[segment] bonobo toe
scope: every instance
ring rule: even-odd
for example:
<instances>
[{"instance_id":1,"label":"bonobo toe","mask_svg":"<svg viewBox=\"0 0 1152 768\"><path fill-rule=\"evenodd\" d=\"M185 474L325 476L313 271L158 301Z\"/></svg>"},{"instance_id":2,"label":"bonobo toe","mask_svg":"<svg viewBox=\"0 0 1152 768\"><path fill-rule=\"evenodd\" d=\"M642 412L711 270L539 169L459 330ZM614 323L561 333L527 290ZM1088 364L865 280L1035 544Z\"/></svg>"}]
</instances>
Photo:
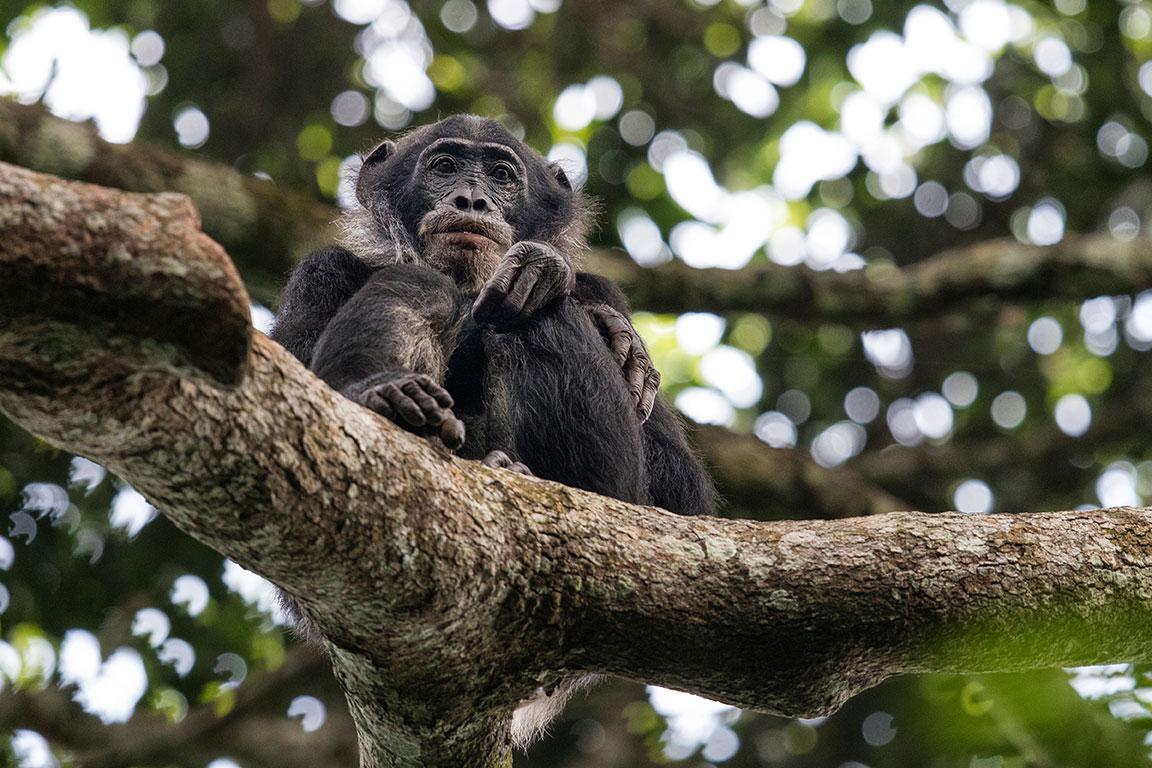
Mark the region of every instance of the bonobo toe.
<instances>
[{"instance_id":1,"label":"bonobo toe","mask_svg":"<svg viewBox=\"0 0 1152 768\"><path fill-rule=\"evenodd\" d=\"M525 464L515 461L506 453L500 450L493 450L486 455L482 461L485 466L504 469L521 474L532 476L533 474Z\"/></svg>"}]
</instances>

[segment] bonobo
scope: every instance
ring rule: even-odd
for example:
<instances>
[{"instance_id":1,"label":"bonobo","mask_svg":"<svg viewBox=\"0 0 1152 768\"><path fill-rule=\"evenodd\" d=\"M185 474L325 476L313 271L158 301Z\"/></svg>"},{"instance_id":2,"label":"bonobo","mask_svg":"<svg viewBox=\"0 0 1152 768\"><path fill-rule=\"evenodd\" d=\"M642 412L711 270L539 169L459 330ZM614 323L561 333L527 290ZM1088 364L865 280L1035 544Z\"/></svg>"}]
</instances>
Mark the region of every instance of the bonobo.
<instances>
[{"instance_id":1,"label":"bonobo","mask_svg":"<svg viewBox=\"0 0 1152 768\"><path fill-rule=\"evenodd\" d=\"M589 208L558 165L550 164L494 120L456 115L381 144L365 157L356 182L357 205L343 217L343 246L320 250L300 263L287 286L272 336L340 393L413 432L439 440L460 455L632 502L657 505L679 514L709 513L714 507L714 488L687 444L677 416L656 396L659 378L630 322L622 293L606 279L578 272ZM557 694L517 725L523 732L551 716L564 698Z\"/></svg>"}]
</instances>

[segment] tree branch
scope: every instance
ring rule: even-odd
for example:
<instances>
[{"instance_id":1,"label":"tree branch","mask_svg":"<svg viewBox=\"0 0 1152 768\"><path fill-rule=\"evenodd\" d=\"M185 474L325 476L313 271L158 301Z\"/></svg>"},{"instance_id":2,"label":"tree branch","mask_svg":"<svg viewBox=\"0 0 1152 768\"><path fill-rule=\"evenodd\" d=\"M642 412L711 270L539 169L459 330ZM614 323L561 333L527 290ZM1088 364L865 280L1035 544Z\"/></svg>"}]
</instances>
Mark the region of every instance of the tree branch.
<instances>
[{"instance_id":1,"label":"tree branch","mask_svg":"<svg viewBox=\"0 0 1152 768\"><path fill-rule=\"evenodd\" d=\"M295 593L323 633L359 732L362 766L507 766L509 758L508 719L517 701L559 672L602 671L679 687L748 707L808 715L831 710L851 695L894 674L929 671L986 671L1152 657L1152 639L1142 629L1152 618L1152 512L1128 509L985 517L899 513L836 521L772 523L685 518L463 461L439 452L330 390L275 344L256 333L245 359L236 355L246 299L236 274L221 266L222 252L190 231L187 207L0 168L0 263L6 300L0 313L0 411L53 444L97 459L134 484L186 532ZM108 310L118 291L132 300L120 316ZM200 344L181 324L215 340ZM150 293L158 307L142 309Z\"/></svg>"},{"instance_id":2,"label":"tree branch","mask_svg":"<svg viewBox=\"0 0 1152 768\"><path fill-rule=\"evenodd\" d=\"M80 123L54 117L39 105L25 105L0 97L0 160L60 176L130 191L150 193L177 191L190 197L203 218L204 231L236 255L246 283L256 300L274 307L284 280L297 259L311 250L331 242L334 233L331 225L340 212L323 202L237 170L225 164L202 161L190 155L171 152L143 143L115 144L102 140L91 122Z\"/></svg>"},{"instance_id":3,"label":"tree branch","mask_svg":"<svg viewBox=\"0 0 1152 768\"><path fill-rule=\"evenodd\" d=\"M584 266L617 281L637 307L656 312L756 312L809 321L837 322L864 327L889 327L950 312L969 312L981 303L1013 304L1060 299L1079 300L1101 295L1130 293L1142 290L1152 283L1152 242L1145 239L1124 242L1105 235L1068 236L1056 246L1038 247L1004 239L946 251L904 268L886 265L841 274L767 264L738 270L696 269L677 261L646 270L625 257L593 252Z\"/></svg>"}]
</instances>

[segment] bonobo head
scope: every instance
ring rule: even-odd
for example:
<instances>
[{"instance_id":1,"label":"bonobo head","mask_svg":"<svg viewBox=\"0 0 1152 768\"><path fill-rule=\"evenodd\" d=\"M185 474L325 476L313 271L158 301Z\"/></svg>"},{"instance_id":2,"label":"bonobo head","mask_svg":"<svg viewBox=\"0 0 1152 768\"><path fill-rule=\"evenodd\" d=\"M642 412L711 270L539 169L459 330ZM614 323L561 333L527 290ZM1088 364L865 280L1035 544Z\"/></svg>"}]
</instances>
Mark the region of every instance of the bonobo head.
<instances>
[{"instance_id":1,"label":"bonobo head","mask_svg":"<svg viewBox=\"0 0 1152 768\"><path fill-rule=\"evenodd\" d=\"M587 206L559 166L546 161L495 120L460 114L414 130L395 141L384 141L365 157L355 185L359 207L349 212L344 219L344 244L371 265L399 262L422 262L454 278L463 290L477 290L492 274L503 255L515 241L532 240L549 243L568 258L573 265L583 247Z\"/></svg>"}]
</instances>

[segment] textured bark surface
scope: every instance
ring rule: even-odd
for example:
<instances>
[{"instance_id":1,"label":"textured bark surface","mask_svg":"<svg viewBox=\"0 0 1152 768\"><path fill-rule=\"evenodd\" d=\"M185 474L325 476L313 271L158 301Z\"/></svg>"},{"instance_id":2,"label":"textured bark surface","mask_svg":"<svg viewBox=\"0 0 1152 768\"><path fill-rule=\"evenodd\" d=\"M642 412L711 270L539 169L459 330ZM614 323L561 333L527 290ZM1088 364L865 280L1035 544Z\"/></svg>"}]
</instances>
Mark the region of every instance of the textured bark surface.
<instances>
[{"instance_id":1,"label":"textured bark surface","mask_svg":"<svg viewBox=\"0 0 1152 768\"><path fill-rule=\"evenodd\" d=\"M768 523L677 517L447 456L335 394L262 334L248 335L244 289L220 249L195 231L190 207L172 197L146 198L56 180L0 165L0 411L53 444L100 461L131 482L186 532L296 594L322 631L356 723L364 768L509 765L508 718L518 700L561 671L601 671L686 689L739 705L799 716L829 712L854 693L897 673L930 671L988 671L1152 658L1152 512L1132 509L980 517L906 512L840 520Z\"/></svg>"}]
</instances>

